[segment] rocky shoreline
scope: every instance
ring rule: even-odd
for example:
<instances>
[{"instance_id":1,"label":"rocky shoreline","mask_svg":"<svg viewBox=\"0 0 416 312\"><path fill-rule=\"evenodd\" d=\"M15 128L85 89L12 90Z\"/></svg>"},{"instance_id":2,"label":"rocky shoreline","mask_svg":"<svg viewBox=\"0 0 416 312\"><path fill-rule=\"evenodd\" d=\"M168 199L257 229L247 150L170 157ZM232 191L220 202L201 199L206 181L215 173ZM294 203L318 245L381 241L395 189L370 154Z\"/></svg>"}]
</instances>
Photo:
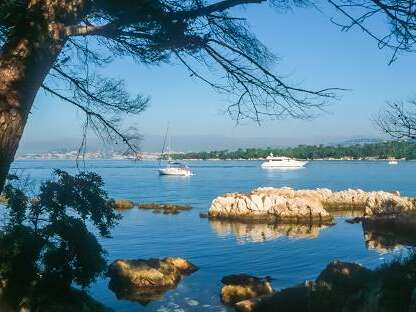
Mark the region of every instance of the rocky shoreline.
<instances>
[{"instance_id":1,"label":"rocky shoreline","mask_svg":"<svg viewBox=\"0 0 416 312\"><path fill-rule=\"evenodd\" d=\"M208 217L212 219L235 220L241 220L257 222L295 223L310 224L331 224L334 220L331 212L348 210L358 212L365 222L377 223L381 226L394 226L399 227L406 226L412 228L416 221L416 199L402 196L397 192L388 192L382 191L368 192L358 189L351 189L335 192L325 188L296 190L287 187L279 188L265 187L256 189L249 193L229 193L214 199L208 212Z\"/></svg>"},{"instance_id":2,"label":"rocky shoreline","mask_svg":"<svg viewBox=\"0 0 416 312\"><path fill-rule=\"evenodd\" d=\"M270 295L255 294L244 300L234 303L235 310L239 312L263 312L286 311L296 312L313 311L349 312L362 311L378 311L382 312L401 311L416 311L416 299L414 273L415 255L400 261L394 261L388 265L384 265L372 270L355 263L336 261L330 262L314 281L308 281L285 289L274 291Z\"/></svg>"}]
</instances>

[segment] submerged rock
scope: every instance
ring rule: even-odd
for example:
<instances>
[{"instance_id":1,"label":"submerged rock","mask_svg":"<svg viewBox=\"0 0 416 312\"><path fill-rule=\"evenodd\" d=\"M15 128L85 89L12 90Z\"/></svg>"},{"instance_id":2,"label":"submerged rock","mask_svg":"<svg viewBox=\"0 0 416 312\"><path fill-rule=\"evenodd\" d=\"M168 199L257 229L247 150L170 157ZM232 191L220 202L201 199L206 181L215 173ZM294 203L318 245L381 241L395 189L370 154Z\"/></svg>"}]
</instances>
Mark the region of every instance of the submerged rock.
<instances>
[{"instance_id":1,"label":"submerged rock","mask_svg":"<svg viewBox=\"0 0 416 312\"><path fill-rule=\"evenodd\" d=\"M175 257L169 257L164 259L132 260L116 260L110 266L108 272L110 279L109 288L115 292L118 298L136 301L145 304L153 300L160 299L166 291L176 287L184 275L188 275L198 270L196 266L184 259Z\"/></svg>"},{"instance_id":2,"label":"submerged rock","mask_svg":"<svg viewBox=\"0 0 416 312\"><path fill-rule=\"evenodd\" d=\"M177 214L183 211L187 211L192 209L192 207L188 205L169 204L149 203L142 203L144 204L139 204L139 209L148 209L153 210L154 213L159 213L163 212L163 214Z\"/></svg>"},{"instance_id":3,"label":"submerged rock","mask_svg":"<svg viewBox=\"0 0 416 312\"><path fill-rule=\"evenodd\" d=\"M260 278L253 276L245 274L240 274L236 275L229 275L224 277L221 281L224 285L221 290L221 301L226 304L233 305L241 301L249 299L257 298L273 294L273 290L268 278Z\"/></svg>"},{"instance_id":4,"label":"submerged rock","mask_svg":"<svg viewBox=\"0 0 416 312\"><path fill-rule=\"evenodd\" d=\"M120 210L129 209L133 208L134 206L134 205L133 201L121 199L117 199L119 200L114 200L114 203L116 207L116 209Z\"/></svg>"}]
</instances>

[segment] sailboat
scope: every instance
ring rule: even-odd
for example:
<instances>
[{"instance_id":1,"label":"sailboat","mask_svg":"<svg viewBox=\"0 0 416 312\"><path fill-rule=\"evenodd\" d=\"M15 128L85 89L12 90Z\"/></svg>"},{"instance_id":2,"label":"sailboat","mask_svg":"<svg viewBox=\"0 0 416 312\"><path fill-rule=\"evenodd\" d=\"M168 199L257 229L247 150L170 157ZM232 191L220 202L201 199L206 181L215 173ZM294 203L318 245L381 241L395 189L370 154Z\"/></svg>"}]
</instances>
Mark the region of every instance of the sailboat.
<instances>
[{"instance_id":1,"label":"sailboat","mask_svg":"<svg viewBox=\"0 0 416 312\"><path fill-rule=\"evenodd\" d=\"M160 166L159 170L159 174L162 175L185 176L189 176L193 175L193 173L189 167L185 164L181 162L177 161L173 161L170 154L170 145L171 141L169 136L168 134L169 128L168 126L165 136L160 160L159 165ZM161 162L164 155L166 155L167 163L165 167L161 167ZM165 152L165 148L166 146L166 150Z\"/></svg>"}]
</instances>

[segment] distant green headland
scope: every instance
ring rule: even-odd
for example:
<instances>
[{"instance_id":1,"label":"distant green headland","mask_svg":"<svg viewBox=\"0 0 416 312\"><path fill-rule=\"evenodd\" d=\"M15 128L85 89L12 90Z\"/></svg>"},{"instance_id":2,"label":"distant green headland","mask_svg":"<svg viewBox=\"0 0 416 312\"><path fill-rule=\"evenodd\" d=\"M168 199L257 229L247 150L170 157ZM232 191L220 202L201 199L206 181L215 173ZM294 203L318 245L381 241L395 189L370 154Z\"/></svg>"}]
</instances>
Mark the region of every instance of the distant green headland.
<instances>
[{"instance_id":1,"label":"distant green headland","mask_svg":"<svg viewBox=\"0 0 416 312\"><path fill-rule=\"evenodd\" d=\"M279 148L252 148L238 149L234 151L226 150L179 153L171 155L174 159L218 159L222 160L231 159L259 159L267 157L271 153L277 156L283 156L302 159L386 159L390 158L403 159L416 159L416 144L409 142L395 142L391 141L387 142L368 144L359 144L347 146L339 145L299 145L295 147Z\"/></svg>"}]
</instances>

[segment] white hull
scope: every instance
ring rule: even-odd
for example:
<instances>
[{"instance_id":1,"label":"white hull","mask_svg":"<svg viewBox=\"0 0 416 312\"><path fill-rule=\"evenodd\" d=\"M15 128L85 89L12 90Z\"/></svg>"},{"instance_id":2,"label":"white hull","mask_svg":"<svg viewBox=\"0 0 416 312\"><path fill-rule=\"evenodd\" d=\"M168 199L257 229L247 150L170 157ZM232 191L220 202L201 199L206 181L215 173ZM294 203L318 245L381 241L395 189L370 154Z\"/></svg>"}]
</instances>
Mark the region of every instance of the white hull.
<instances>
[{"instance_id":1,"label":"white hull","mask_svg":"<svg viewBox=\"0 0 416 312\"><path fill-rule=\"evenodd\" d=\"M193 175L192 171L188 169L171 167L167 167L169 168L163 168L159 169L159 174L162 175L166 175L183 176L189 176Z\"/></svg>"},{"instance_id":2,"label":"white hull","mask_svg":"<svg viewBox=\"0 0 416 312\"><path fill-rule=\"evenodd\" d=\"M398 161L392 160L393 161L389 161L388 164L391 165L397 165L398 163Z\"/></svg>"},{"instance_id":3,"label":"white hull","mask_svg":"<svg viewBox=\"0 0 416 312\"><path fill-rule=\"evenodd\" d=\"M289 160L285 160L281 161L268 161L261 164L261 167L264 168L271 168L269 169L276 168L283 168L281 169L288 168L301 168L305 166L308 162L307 161Z\"/></svg>"}]
</instances>

